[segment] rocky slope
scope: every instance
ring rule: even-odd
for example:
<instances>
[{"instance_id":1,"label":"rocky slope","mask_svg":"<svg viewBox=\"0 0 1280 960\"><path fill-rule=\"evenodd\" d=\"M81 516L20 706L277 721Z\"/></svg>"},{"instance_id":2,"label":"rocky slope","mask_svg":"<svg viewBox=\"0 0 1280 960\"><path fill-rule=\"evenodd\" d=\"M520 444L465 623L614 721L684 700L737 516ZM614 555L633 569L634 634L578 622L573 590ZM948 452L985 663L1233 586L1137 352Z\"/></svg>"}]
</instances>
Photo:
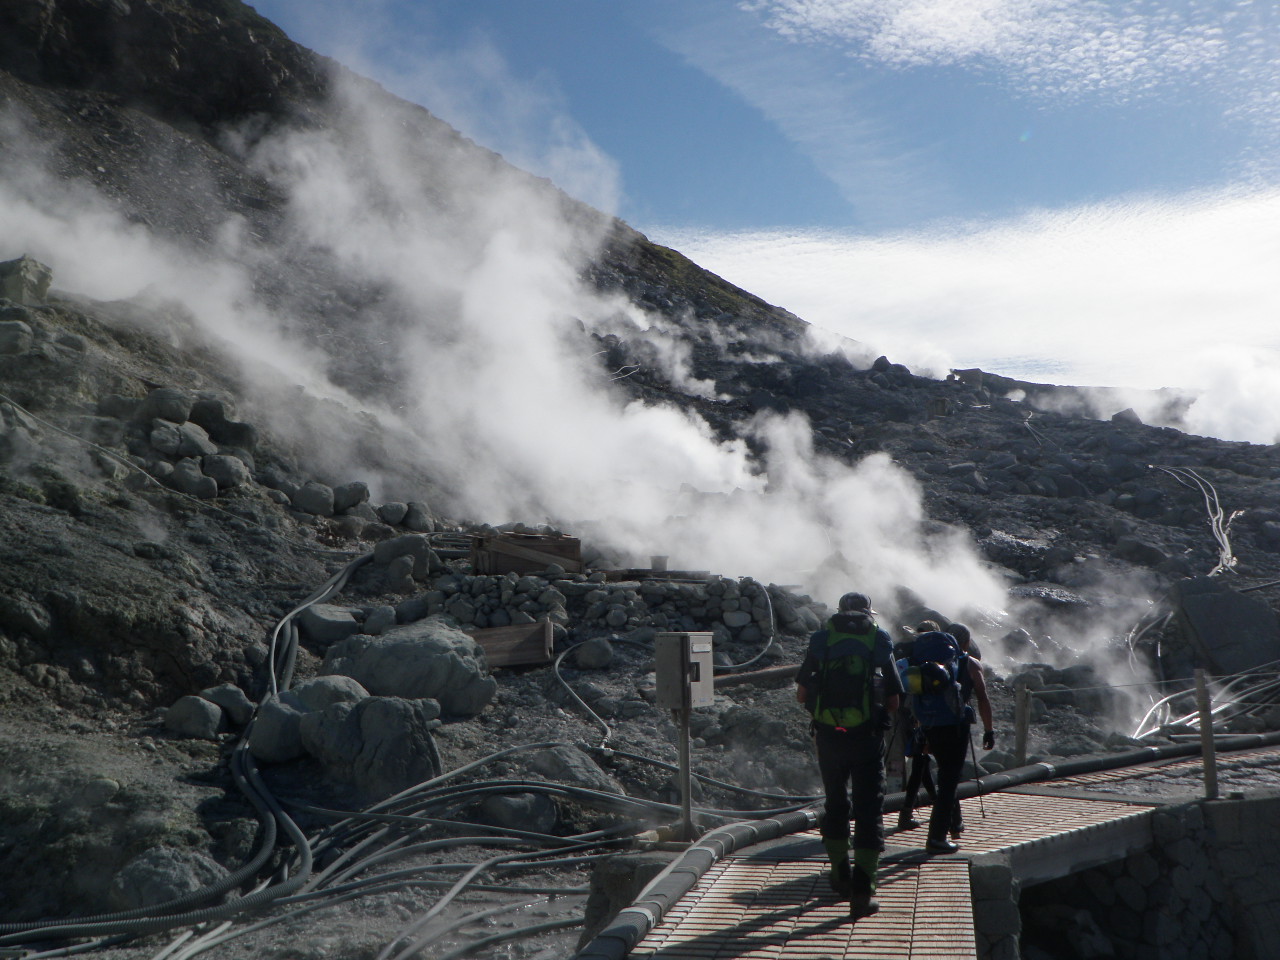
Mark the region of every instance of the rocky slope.
<instances>
[{"instance_id":1,"label":"rocky slope","mask_svg":"<svg viewBox=\"0 0 1280 960\"><path fill-rule=\"evenodd\" d=\"M675 737L669 713L653 706L652 636L665 629L713 631L722 667L793 664L835 594L868 583L890 627L937 615L970 619L989 664L1002 742L983 767L1009 765L1014 681L1035 688L1032 754L1075 754L1124 746L1148 678L1184 678L1197 661L1223 673L1275 659L1274 581L1280 580L1277 450L1186 435L1097 408L1108 397L1015 385L972 371L933 381L852 344L820 348L804 324L467 142L444 124L301 48L234 0L140 3L21 0L0 10L0 147L6 156L0 261L29 253L54 267L52 286L32 263L8 268L0 308L0 770L0 924L150 907L233 872L260 848L259 816L236 782L244 736L268 783L312 837L332 821L317 808L357 808L515 745L529 745L458 778L488 787L423 808L438 821L559 836L673 822ZM701 807L744 814L796 802L817 790L804 724L785 676L723 688L691 721ZM543 446L522 440L599 398L600 415L570 421L601 459L623 455L608 436L649 411L676 411L651 438L655 454L694 425L684 448L745 464L764 492L669 488L647 541L641 493L617 481L575 513L540 476ZM250 940L254 956L371 956L436 901L438 887L388 891ZM471 564L470 543L492 527L582 538L584 564L481 575ZM464 630L550 621L561 665L490 670ZM542 419L526 420L489 358L508 347L544 381L580 377L592 391L537 394ZM645 569L667 536L691 557L698 538L743 544L738 568L662 575ZM816 501L831 538L805 558L803 582L771 583L768 564ZM505 325L477 345L466 339L483 312L534 311L544 298L556 325ZM1244 630L1248 650L1218 646L1192 599L1201 589ZM297 660L282 657L295 626L276 626L348 564L350 579L297 619ZM577 931L526 936L517 955L563 956ZM808 470L782 527L759 504L785 490L798 464ZM478 862L493 852L447 845L441 825L425 863ZM582 887L590 861L540 873L543 888ZM894 522L843 521L840 503L859 495ZM468 383L448 369L472 362L486 388L451 404ZM136 261L138 277L119 298L97 262L118 273ZM102 947L103 955L152 956L164 940ZM573 920L584 900L564 895L547 917ZM554 337L571 361L543 359L539 344ZM423 236L416 260L396 259ZM511 283L517 297L485 300Z\"/></svg>"}]
</instances>

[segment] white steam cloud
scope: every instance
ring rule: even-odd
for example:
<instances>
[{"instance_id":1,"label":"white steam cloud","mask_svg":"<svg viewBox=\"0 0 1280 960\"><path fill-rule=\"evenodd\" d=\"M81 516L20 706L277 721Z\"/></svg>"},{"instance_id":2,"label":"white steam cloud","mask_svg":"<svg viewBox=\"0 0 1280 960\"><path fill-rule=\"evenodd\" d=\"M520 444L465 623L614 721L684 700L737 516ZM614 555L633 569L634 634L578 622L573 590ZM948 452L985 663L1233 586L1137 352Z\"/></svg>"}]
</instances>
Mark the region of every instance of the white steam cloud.
<instances>
[{"instance_id":1,"label":"white steam cloud","mask_svg":"<svg viewBox=\"0 0 1280 960\"><path fill-rule=\"evenodd\" d=\"M280 251L259 245L246 225L229 216L213 246L192 250L131 223L87 183L54 183L35 155L9 165L0 187L0 236L53 267L57 288L103 301L146 296L183 305L205 338L238 357L259 393L244 414L264 419L277 434L321 441L337 452L356 450L355 438L324 433L323 423L302 423L304 406L283 402L297 388L370 418L403 441L402 454L451 496L436 506L453 516L489 520L583 522L608 533L622 561L667 554L672 565L799 585L826 601L855 586L889 602L894 588L905 584L943 609L999 608L1001 592L962 537L925 535L920 493L911 477L882 456L851 467L815 454L806 420L762 416L752 428L768 450L763 467L749 456L745 440L719 440L705 421L674 406L630 402L614 387L583 330L644 338L666 374L710 395L715 385L692 379L687 346L675 337L670 321L585 285L577 271L601 239L600 229L538 180L480 158L446 131L426 150L412 130L423 115L352 78L340 86L333 127L280 133L247 148L249 160L287 196L288 245ZM309 251L323 251L370 300L369 310L342 330L342 354L385 353L399 362L394 402L358 398L332 381L333 358L286 306L267 305L256 292L255 270L285 269ZM338 479L378 480L364 464L349 459Z\"/></svg>"}]
</instances>

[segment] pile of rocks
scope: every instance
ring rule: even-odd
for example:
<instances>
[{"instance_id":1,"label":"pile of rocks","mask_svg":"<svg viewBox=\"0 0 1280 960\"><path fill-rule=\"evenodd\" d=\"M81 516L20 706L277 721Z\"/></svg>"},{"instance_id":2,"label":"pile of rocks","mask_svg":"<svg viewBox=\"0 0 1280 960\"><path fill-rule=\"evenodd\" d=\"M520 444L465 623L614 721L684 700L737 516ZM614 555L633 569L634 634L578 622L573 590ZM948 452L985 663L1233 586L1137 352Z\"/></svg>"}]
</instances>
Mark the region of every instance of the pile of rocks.
<instances>
[{"instance_id":1,"label":"pile of rocks","mask_svg":"<svg viewBox=\"0 0 1280 960\"><path fill-rule=\"evenodd\" d=\"M308 755L320 763L329 778L354 787L367 799L380 799L440 773L440 758L430 732L440 726L442 715L461 719L479 714L495 695L496 681L489 675L482 651L472 638L436 618L393 629L378 637L355 634L329 646L320 675L264 698L256 707L236 685L223 684L180 699L165 713L165 727L180 736L213 739L223 732L248 726L248 749L259 760L276 764Z\"/></svg>"},{"instance_id":2,"label":"pile of rocks","mask_svg":"<svg viewBox=\"0 0 1280 960\"><path fill-rule=\"evenodd\" d=\"M606 570L570 574L557 564L534 574L472 575L463 564L447 564L432 547L428 536L404 535L378 544L374 550L374 565L364 584L368 589L415 593L394 606L395 623L407 623L430 616L447 616L467 630L530 623L547 618L560 629L571 625L578 636L615 632L678 630L712 632L715 644L755 644L783 633L800 636L818 628L827 612L824 605L777 585L764 585L751 578L708 577L704 579L653 577L619 580ZM337 612L331 607L318 607L304 617L301 625L309 639L322 644L356 631L373 618L375 623L390 623L387 613L368 607L353 607Z\"/></svg>"}]
</instances>

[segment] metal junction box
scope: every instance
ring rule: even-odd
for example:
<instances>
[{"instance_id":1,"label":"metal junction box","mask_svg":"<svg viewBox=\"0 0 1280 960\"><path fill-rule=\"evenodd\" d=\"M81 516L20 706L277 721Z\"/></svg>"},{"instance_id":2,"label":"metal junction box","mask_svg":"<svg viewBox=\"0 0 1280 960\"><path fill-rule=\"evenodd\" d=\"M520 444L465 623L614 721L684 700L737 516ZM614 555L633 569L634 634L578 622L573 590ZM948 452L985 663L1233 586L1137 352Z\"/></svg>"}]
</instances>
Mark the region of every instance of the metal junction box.
<instances>
[{"instance_id":1,"label":"metal junction box","mask_svg":"<svg viewBox=\"0 0 1280 960\"><path fill-rule=\"evenodd\" d=\"M713 705L714 700L712 645L712 632L666 632L655 635L656 706L673 709Z\"/></svg>"}]
</instances>

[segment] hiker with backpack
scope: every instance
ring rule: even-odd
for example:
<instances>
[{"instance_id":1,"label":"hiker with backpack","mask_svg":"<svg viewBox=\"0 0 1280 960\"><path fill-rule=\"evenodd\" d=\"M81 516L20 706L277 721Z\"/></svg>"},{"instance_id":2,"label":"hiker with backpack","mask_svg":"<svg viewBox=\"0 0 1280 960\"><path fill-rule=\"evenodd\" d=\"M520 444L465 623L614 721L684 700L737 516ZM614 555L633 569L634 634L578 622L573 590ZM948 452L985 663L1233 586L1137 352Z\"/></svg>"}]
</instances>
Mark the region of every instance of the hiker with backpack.
<instances>
[{"instance_id":1,"label":"hiker with backpack","mask_svg":"<svg viewBox=\"0 0 1280 960\"><path fill-rule=\"evenodd\" d=\"M897 827L900 831L914 829L920 825L913 815L919 791L923 787L931 803L936 802L936 788L930 772L931 759L927 742L923 730L915 720L907 703L901 710L899 716L904 731L903 740L904 761L909 761L909 771L904 787L904 803L898 814ZM940 630L940 625L931 619L919 623L914 629L903 627L910 635L894 646L895 660L909 659L916 636Z\"/></svg>"},{"instance_id":2,"label":"hiker with backpack","mask_svg":"<svg viewBox=\"0 0 1280 960\"><path fill-rule=\"evenodd\" d=\"M880 855L884 848L883 806L886 787L883 737L899 707L901 681L893 660L891 637L877 625L868 596L850 592L840 598L837 611L812 637L797 676L797 699L809 711L826 801L819 829L831 867L830 880L833 890L850 899L850 915L855 918L873 913L880 909L874 895ZM854 821L850 861L850 816Z\"/></svg>"},{"instance_id":3,"label":"hiker with backpack","mask_svg":"<svg viewBox=\"0 0 1280 960\"><path fill-rule=\"evenodd\" d=\"M966 704L971 694L977 701L977 712L983 723L983 747L988 750L994 747L993 717L980 661L966 653L957 635L969 642L969 630L961 624L950 624L945 632L936 629L916 636L909 656L897 662L900 678L909 698L910 709L937 764L936 794L931 813L925 849L933 853L955 853L960 845L948 837L948 829L957 837L962 829L956 796L973 718L973 709Z\"/></svg>"}]
</instances>

